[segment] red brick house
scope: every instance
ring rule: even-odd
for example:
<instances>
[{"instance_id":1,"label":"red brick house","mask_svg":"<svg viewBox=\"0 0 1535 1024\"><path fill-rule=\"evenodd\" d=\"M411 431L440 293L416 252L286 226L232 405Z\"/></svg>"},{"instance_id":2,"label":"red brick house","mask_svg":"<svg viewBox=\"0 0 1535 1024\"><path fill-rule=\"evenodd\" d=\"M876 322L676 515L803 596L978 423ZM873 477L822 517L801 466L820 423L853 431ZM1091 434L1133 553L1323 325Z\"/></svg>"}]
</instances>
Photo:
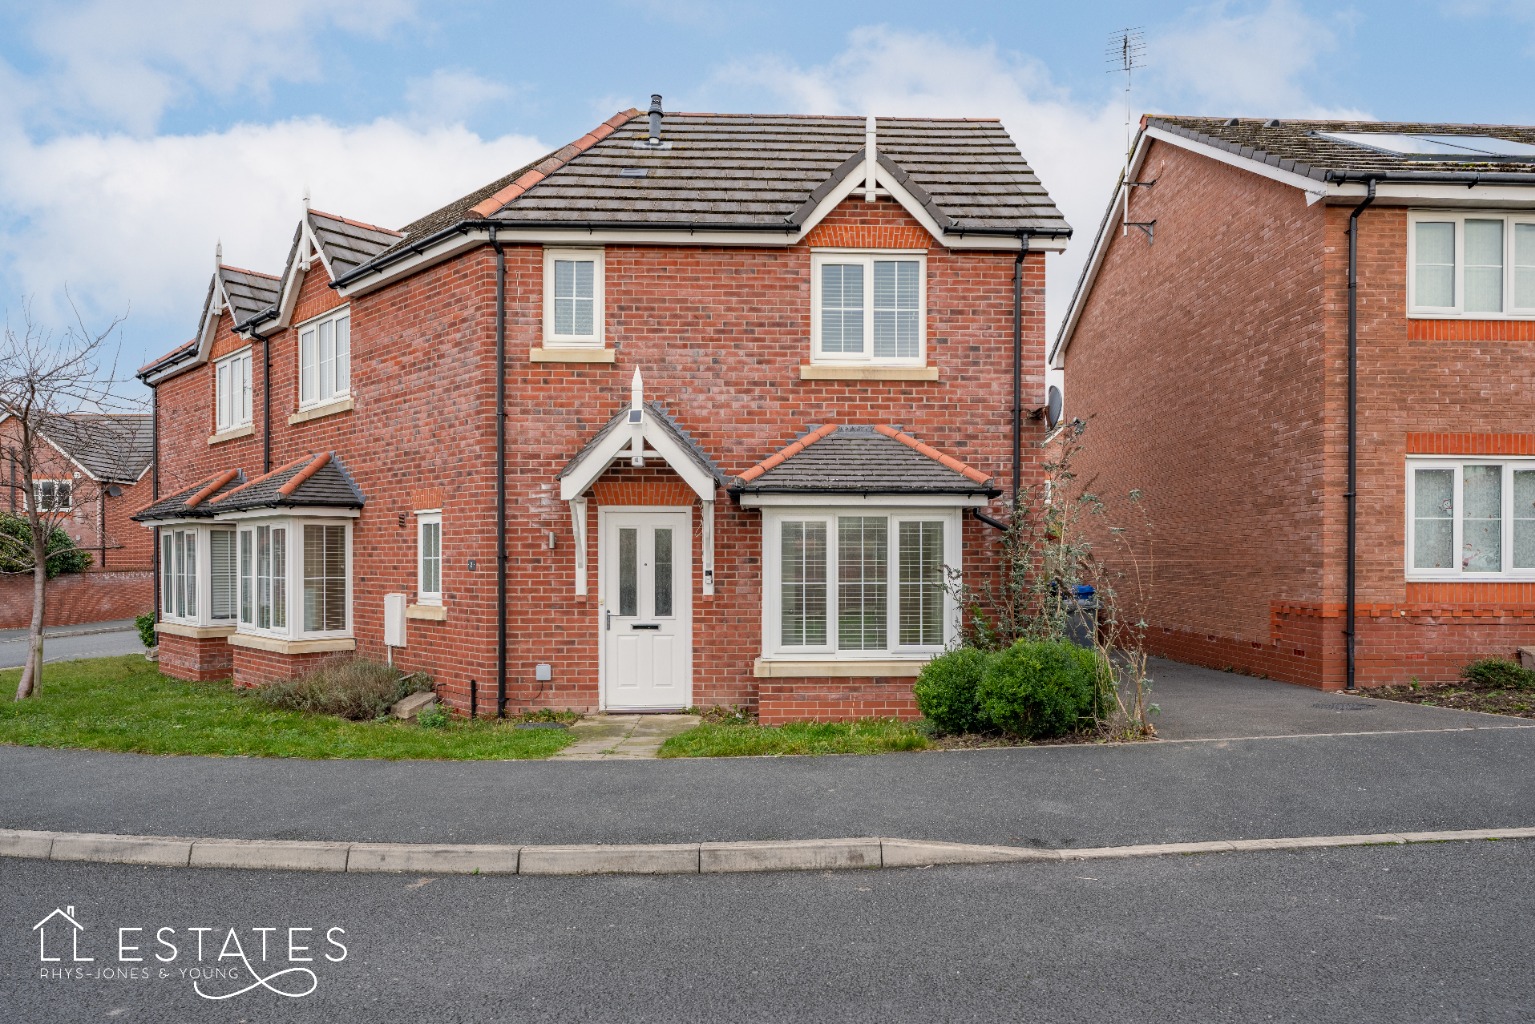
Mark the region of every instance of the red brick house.
<instances>
[{"instance_id":1,"label":"red brick house","mask_svg":"<svg viewBox=\"0 0 1535 1024\"><path fill-rule=\"evenodd\" d=\"M151 415L77 413L42 417L36 434L44 439L43 452L30 481L23 479L22 463L13 459L20 438L17 420L9 414L0 417L1 448L10 453L0 460L8 511L21 515L32 501L81 548L89 552L93 562L86 573L61 576L50 582L45 624L50 626L132 618L153 608L152 580L153 554L152 538L130 517L146 503L151 487L146 478L152 457ZM0 581L0 628L22 628L30 623L32 611L31 578L11 577Z\"/></svg>"},{"instance_id":2,"label":"red brick house","mask_svg":"<svg viewBox=\"0 0 1535 1024\"><path fill-rule=\"evenodd\" d=\"M1090 421L1079 470L1105 496L1143 487L1153 532L1156 580L1149 619L1153 648L1168 657L1328 688L1452 680L1467 661L1535 643L1535 368L1523 346L1535 340L1535 128L1441 124L1257 120L1154 116L1143 120L1128 175L1111 204L1051 358L1065 373L1070 414Z\"/></svg>"},{"instance_id":3,"label":"red brick house","mask_svg":"<svg viewBox=\"0 0 1535 1024\"><path fill-rule=\"evenodd\" d=\"M1022 415L1043 401L1044 253L1062 249L1069 229L999 122L661 113L657 97L650 114L627 110L556 152L394 232L307 209L280 275L218 268L196 339L141 371L156 395L158 499L138 517L159 534L163 669L179 675L254 683L288 676L341 650L429 671L457 708L657 709L754 703L766 720L912 712L910 677L953 637L957 613L942 586L944 567L984 573L995 557L995 531L976 516L1037 471L1032 450L1042 425Z\"/></svg>"}]
</instances>

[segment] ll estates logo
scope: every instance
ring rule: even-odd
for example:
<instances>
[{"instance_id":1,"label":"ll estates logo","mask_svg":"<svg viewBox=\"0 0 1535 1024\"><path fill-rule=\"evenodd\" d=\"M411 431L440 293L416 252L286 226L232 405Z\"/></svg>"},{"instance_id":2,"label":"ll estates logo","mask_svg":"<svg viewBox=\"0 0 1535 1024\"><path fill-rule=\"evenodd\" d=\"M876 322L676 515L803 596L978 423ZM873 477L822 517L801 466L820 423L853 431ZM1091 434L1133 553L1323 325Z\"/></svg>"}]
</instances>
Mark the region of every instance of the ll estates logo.
<instances>
[{"instance_id":1,"label":"ll estates logo","mask_svg":"<svg viewBox=\"0 0 1535 1024\"><path fill-rule=\"evenodd\" d=\"M37 941L40 979L53 981L176 982L190 983L197 994L207 1000L227 1000L260 989L288 998L303 998L318 989L319 978L314 965L346 961L345 930L338 926L253 927L120 925L111 931L116 940L103 942L91 935L73 904L52 910L33 926Z\"/></svg>"}]
</instances>

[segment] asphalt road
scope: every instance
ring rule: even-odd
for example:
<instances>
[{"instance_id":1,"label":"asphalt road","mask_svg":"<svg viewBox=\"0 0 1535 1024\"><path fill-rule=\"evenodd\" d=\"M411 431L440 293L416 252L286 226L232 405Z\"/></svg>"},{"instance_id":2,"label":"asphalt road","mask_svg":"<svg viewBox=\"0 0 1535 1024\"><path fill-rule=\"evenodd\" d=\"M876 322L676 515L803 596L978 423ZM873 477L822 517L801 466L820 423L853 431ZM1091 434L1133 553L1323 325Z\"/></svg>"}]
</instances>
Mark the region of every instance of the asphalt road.
<instances>
[{"instance_id":1,"label":"asphalt road","mask_svg":"<svg viewBox=\"0 0 1535 1024\"><path fill-rule=\"evenodd\" d=\"M162 757L0 746L0 827L242 838L299 838L361 841L530 843L664 842L883 835L896 837L1063 847L1324 834L1535 825L1535 729L1493 728L1475 731L1335 735L1208 742L1018 748L851 757L564 762L401 762Z\"/></svg>"},{"instance_id":2,"label":"asphalt road","mask_svg":"<svg viewBox=\"0 0 1535 1024\"><path fill-rule=\"evenodd\" d=\"M561 879L313 875L0 861L0 1003L16 1021L433 1021L1131 1021L1528 1022L1535 997L1534 843L1507 841L1068 864L806 874ZM290 966L279 930L262 965L256 928L307 927L315 991L292 1000L259 988L219 1003L201 998L179 970L198 966L191 927L211 927L202 966L240 966L227 944L228 928L261 974ZM82 923L80 954L96 956L84 978L43 979L34 922L67 903ZM155 930L176 927L177 962L153 962ZM90 975L96 968L146 968L169 976L106 981ZM118 964L115 944L121 927L146 929L126 936L147 964ZM247 980L218 978L198 983L211 996L237 991ZM310 987L301 974L271 981L293 993ZM54 931L48 955L70 956L67 938ZM324 940L334 926L347 958Z\"/></svg>"},{"instance_id":3,"label":"asphalt road","mask_svg":"<svg viewBox=\"0 0 1535 1024\"><path fill-rule=\"evenodd\" d=\"M87 658L95 658L137 653L142 654L145 650L133 626L105 631L99 626L70 627L46 634L44 644L44 663L49 663ZM26 658L26 631L5 631L0 636L0 669L22 667Z\"/></svg>"}]
</instances>

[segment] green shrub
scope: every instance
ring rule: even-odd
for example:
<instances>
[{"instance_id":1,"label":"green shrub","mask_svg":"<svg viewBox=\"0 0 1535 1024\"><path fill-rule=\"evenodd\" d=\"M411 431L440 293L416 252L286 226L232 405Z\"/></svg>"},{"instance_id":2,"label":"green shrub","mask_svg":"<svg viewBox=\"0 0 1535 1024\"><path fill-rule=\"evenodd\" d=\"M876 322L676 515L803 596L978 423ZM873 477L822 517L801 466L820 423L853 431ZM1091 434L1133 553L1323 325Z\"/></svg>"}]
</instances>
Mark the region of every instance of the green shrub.
<instances>
[{"instance_id":1,"label":"green shrub","mask_svg":"<svg viewBox=\"0 0 1535 1024\"><path fill-rule=\"evenodd\" d=\"M257 699L273 707L315 714L333 715L356 721L370 720L387 715L393 704L409 694L432 689L430 679L423 674L404 676L396 669L380 663L354 658L336 658L324 662L311 672L292 681L268 684L253 691Z\"/></svg>"},{"instance_id":2,"label":"green shrub","mask_svg":"<svg viewBox=\"0 0 1535 1024\"><path fill-rule=\"evenodd\" d=\"M1472 662L1462 669L1461 678L1475 685L1495 689L1535 689L1535 672L1510 659L1491 657Z\"/></svg>"},{"instance_id":3,"label":"green shrub","mask_svg":"<svg viewBox=\"0 0 1535 1024\"><path fill-rule=\"evenodd\" d=\"M31 526L26 516L0 511L0 573L15 574L32 572L31 547ZM47 578L52 579L62 574L84 572L92 563L91 555L78 547L63 529L56 526L50 532L45 548Z\"/></svg>"},{"instance_id":4,"label":"green shrub","mask_svg":"<svg viewBox=\"0 0 1535 1024\"><path fill-rule=\"evenodd\" d=\"M416 718L417 724L422 728L438 729L446 727L451 721L451 712L441 704L433 704L417 713Z\"/></svg>"},{"instance_id":5,"label":"green shrub","mask_svg":"<svg viewBox=\"0 0 1535 1024\"><path fill-rule=\"evenodd\" d=\"M151 612L136 617L135 624L142 644L147 648L153 648L157 646L156 616Z\"/></svg>"},{"instance_id":6,"label":"green shrub","mask_svg":"<svg viewBox=\"0 0 1535 1024\"><path fill-rule=\"evenodd\" d=\"M1110 677L1100 655L1094 650L1082 648L1066 641L1021 641L1010 648L989 658L977 692L982 721L1017 738L1036 739L1058 736L1078 728L1094 715L1097 695Z\"/></svg>"},{"instance_id":7,"label":"green shrub","mask_svg":"<svg viewBox=\"0 0 1535 1024\"><path fill-rule=\"evenodd\" d=\"M978 695L978 687L991 655L973 648L960 648L941 655L924 666L914 685L914 694L919 708L927 719L941 732L953 734L975 733L982 730L983 726Z\"/></svg>"}]
</instances>

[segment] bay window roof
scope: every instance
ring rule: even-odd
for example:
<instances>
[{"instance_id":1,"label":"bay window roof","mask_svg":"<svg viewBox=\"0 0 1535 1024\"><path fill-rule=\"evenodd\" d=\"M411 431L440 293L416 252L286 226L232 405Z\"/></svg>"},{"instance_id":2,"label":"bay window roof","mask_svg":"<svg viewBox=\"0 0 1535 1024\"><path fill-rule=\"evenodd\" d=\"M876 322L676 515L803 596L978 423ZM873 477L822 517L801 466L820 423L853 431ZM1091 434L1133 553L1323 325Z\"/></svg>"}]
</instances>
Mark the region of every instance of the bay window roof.
<instances>
[{"instance_id":1,"label":"bay window roof","mask_svg":"<svg viewBox=\"0 0 1535 1024\"><path fill-rule=\"evenodd\" d=\"M992 498L1001 492L992 477L934 448L893 425L824 425L807 432L788 446L742 473L730 486L734 495L777 493L872 495L985 495Z\"/></svg>"},{"instance_id":2,"label":"bay window roof","mask_svg":"<svg viewBox=\"0 0 1535 1024\"><path fill-rule=\"evenodd\" d=\"M354 509L364 507L365 498L340 459L330 451L303 456L281 467L218 496L209 503L216 514L265 508L321 507Z\"/></svg>"}]
</instances>

